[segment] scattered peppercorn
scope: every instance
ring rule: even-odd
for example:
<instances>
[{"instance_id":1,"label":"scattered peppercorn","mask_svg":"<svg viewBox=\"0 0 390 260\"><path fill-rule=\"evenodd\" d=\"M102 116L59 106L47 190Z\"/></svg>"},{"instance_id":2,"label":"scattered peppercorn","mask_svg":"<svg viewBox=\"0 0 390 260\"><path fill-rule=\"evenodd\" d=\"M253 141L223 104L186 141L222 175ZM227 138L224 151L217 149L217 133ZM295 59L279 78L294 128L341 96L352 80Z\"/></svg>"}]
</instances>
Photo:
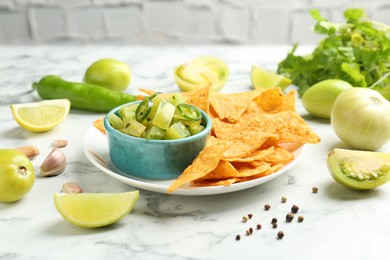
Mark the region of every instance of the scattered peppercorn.
<instances>
[{"instance_id":1,"label":"scattered peppercorn","mask_svg":"<svg viewBox=\"0 0 390 260\"><path fill-rule=\"evenodd\" d=\"M246 230L246 234L249 235L251 235L253 232L253 228L248 228L250 229Z\"/></svg>"},{"instance_id":2,"label":"scattered peppercorn","mask_svg":"<svg viewBox=\"0 0 390 260\"><path fill-rule=\"evenodd\" d=\"M281 239L284 237L284 233L281 231L280 230L277 234L277 236L280 240Z\"/></svg>"},{"instance_id":3,"label":"scattered peppercorn","mask_svg":"<svg viewBox=\"0 0 390 260\"><path fill-rule=\"evenodd\" d=\"M237 241L241 239L241 236L240 235L236 235L236 238L235 238Z\"/></svg>"},{"instance_id":4,"label":"scattered peppercorn","mask_svg":"<svg viewBox=\"0 0 390 260\"><path fill-rule=\"evenodd\" d=\"M265 204L264 207L264 209L268 211L271 207L269 204Z\"/></svg>"},{"instance_id":5,"label":"scattered peppercorn","mask_svg":"<svg viewBox=\"0 0 390 260\"><path fill-rule=\"evenodd\" d=\"M281 201L283 203L285 203L287 200L288 199L284 196L282 196Z\"/></svg>"},{"instance_id":6,"label":"scattered peppercorn","mask_svg":"<svg viewBox=\"0 0 390 260\"><path fill-rule=\"evenodd\" d=\"M271 221L272 225L274 223L277 223L277 218L273 218Z\"/></svg>"},{"instance_id":7,"label":"scattered peppercorn","mask_svg":"<svg viewBox=\"0 0 390 260\"><path fill-rule=\"evenodd\" d=\"M248 217L247 216L243 216L242 219L243 222L247 222L248 221Z\"/></svg>"},{"instance_id":8,"label":"scattered peppercorn","mask_svg":"<svg viewBox=\"0 0 390 260\"><path fill-rule=\"evenodd\" d=\"M293 205L291 209L291 212L296 213L298 212L299 208L297 205Z\"/></svg>"},{"instance_id":9,"label":"scattered peppercorn","mask_svg":"<svg viewBox=\"0 0 390 260\"><path fill-rule=\"evenodd\" d=\"M253 214L248 214L248 218L251 219L253 216Z\"/></svg>"},{"instance_id":10,"label":"scattered peppercorn","mask_svg":"<svg viewBox=\"0 0 390 260\"><path fill-rule=\"evenodd\" d=\"M278 224L277 226L277 223L272 223L273 228L277 228Z\"/></svg>"},{"instance_id":11,"label":"scattered peppercorn","mask_svg":"<svg viewBox=\"0 0 390 260\"><path fill-rule=\"evenodd\" d=\"M292 213L288 213L286 216L286 222L290 222L294 219L294 215Z\"/></svg>"},{"instance_id":12,"label":"scattered peppercorn","mask_svg":"<svg viewBox=\"0 0 390 260\"><path fill-rule=\"evenodd\" d=\"M318 191L318 187L314 186L312 189L313 194L314 193L317 193Z\"/></svg>"},{"instance_id":13,"label":"scattered peppercorn","mask_svg":"<svg viewBox=\"0 0 390 260\"><path fill-rule=\"evenodd\" d=\"M301 214L299 217L298 215L298 222L303 222L304 218Z\"/></svg>"},{"instance_id":14,"label":"scattered peppercorn","mask_svg":"<svg viewBox=\"0 0 390 260\"><path fill-rule=\"evenodd\" d=\"M261 224L257 224L256 228L257 226L257 230L260 230L262 228Z\"/></svg>"}]
</instances>

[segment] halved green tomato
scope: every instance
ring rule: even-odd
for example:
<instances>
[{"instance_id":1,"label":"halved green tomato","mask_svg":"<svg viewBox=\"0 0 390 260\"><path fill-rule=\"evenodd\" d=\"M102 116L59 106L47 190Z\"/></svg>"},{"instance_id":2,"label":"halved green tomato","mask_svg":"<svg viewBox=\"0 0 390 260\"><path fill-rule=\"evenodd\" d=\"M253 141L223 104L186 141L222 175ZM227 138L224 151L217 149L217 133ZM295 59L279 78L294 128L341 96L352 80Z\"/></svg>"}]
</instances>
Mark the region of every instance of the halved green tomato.
<instances>
[{"instance_id":1,"label":"halved green tomato","mask_svg":"<svg viewBox=\"0 0 390 260\"><path fill-rule=\"evenodd\" d=\"M214 57L208 56L204 56L196 59L188 63L178 66L175 70L174 74L176 82L179 87L182 91L189 91L212 85L213 90L218 91L225 85L229 75L229 70L227 64L221 60Z\"/></svg>"}]
</instances>

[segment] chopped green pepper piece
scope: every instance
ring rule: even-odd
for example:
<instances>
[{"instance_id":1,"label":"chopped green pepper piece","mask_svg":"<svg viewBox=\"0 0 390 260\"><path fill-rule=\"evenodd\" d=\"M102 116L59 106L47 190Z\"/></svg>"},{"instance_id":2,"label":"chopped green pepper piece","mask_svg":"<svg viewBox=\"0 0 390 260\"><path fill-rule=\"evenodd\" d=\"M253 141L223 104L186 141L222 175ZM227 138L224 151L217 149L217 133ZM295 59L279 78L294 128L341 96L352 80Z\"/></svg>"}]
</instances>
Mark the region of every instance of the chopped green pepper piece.
<instances>
[{"instance_id":1,"label":"chopped green pepper piece","mask_svg":"<svg viewBox=\"0 0 390 260\"><path fill-rule=\"evenodd\" d=\"M150 113L153 106L153 102L152 102L148 100L143 100L139 105L137 108L135 115L136 115L136 120L139 122L143 121L149 114Z\"/></svg>"},{"instance_id":2,"label":"chopped green pepper piece","mask_svg":"<svg viewBox=\"0 0 390 260\"><path fill-rule=\"evenodd\" d=\"M185 118L189 120L196 121L202 119L202 115L199 109L192 105L183 103L181 105L180 103L177 107L179 111Z\"/></svg>"}]
</instances>

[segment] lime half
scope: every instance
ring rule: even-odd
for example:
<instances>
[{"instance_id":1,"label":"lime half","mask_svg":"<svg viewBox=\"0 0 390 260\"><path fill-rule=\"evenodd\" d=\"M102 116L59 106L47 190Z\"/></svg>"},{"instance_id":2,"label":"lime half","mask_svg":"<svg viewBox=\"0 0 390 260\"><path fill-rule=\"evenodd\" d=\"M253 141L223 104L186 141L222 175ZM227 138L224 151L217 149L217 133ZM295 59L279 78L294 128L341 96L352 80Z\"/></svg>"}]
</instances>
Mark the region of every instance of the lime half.
<instances>
[{"instance_id":1,"label":"lime half","mask_svg":"<svg viewBox=\"0 0 390 260\"><path fill-rule=\"evenodd\" d=\"M139 197L139 191L131 191L133 192L111 193L54 193L54 203L57 210L65 220L77 226L82 227L90 228L106 226L115 223L129 213L135 205Z\"/></svg>"}]
</instances>

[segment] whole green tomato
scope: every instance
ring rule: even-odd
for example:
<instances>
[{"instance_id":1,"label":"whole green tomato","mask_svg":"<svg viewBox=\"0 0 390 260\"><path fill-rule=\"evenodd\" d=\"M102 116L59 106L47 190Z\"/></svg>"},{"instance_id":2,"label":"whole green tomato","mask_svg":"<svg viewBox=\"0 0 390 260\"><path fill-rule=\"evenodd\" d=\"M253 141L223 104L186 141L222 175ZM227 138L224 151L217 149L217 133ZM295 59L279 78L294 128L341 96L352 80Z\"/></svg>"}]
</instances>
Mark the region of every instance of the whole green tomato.
<instances>
[{"instance_id":1,"label":"whole green tomato","mask_svg":"<svg viewBox=\"0 0 390 260\"><path fill-rule=\"evenodd\" d=\"M345 81L336 79L328 79L317 83L311 87L306 91L302 97L302 103L305 109L311 114L317 117L326 119L330 119L332 108L335 101L338 95L345 90L354 87L349 83Z\"/></svg>"},{"instance_id":2,"label":"whole green tomato","mask_svg":"<svg viewBox=\"0 0 390 260\"><path fill-rule=\"evenodd\" d=\"M109 58L105 58L96 61L89 66L85 73L83 81L90 84L99 85L105 87L109 89L121 92L128 88L131 81L131 74L130 67L126 63L113 59Z\"/></svg>"},{"instance_id":3,"label":"whole green tomato","mask_svg":"<svg viewBox=\"0 0 390 260\"><path fill-rule=\"evenodd\" d=\"M17 201L24 197L28 193L32 187L35 181L35 175L34 168L30 160L26 155L21 152L17 150L11 149L0 149L0 202L10 202Z\"/></svg>"}]
</instances>

